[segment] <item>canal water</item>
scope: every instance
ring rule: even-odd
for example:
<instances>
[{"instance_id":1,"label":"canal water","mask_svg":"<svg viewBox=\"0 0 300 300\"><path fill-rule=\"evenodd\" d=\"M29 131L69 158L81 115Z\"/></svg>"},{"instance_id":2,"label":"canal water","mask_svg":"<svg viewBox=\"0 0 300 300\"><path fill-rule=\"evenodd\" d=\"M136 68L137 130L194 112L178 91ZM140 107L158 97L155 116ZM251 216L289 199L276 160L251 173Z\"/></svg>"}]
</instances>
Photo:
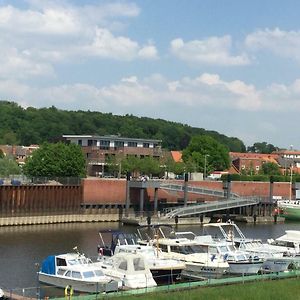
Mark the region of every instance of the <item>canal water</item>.
<instances>
[{"instance_id":1,"label":"canal water","mask_svg":"<svg viewBox=\"0 0 300 300\"><path fill-rule=\"evenodd\" d=\"M114 223L80 223L58 224L0 227L0 286L6 290L15 289L29 289L37 286L37 264L41 263L43 259L49 255L71 252L76 245L79 250L88 256L96 258L99 239L98 231L108 229L121 230L127 232L135 232L136 228L132 226L123 226L116 222ZM300 230L300 223L272 224L244 224L240 223L239 226L246 237L266 239L271 238L275 238L283 234L288 229ZM179 226L177 230L182 231L193 231L197 234L202 234L203 231L200 225L192 226Z\"/></svg>"}]
</instances>

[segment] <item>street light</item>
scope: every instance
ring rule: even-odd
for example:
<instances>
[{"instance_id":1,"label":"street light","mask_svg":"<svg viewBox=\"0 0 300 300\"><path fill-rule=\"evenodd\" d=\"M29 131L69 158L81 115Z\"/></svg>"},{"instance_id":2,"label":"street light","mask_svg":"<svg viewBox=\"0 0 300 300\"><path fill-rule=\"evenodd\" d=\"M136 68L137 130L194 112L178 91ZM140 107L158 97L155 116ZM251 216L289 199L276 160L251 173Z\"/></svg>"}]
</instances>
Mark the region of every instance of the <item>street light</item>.
<instances>
[{"instance_id":1,"label":"street light","mask_svg":"<svg viewBox=\"0 0 300 300\"><path fill-rule=\"evenodd\" d=\"M293 165L291 165L290 176L290 191L289 200L293 199L292 198L292 183L293 169Z\"/></svg>"},{"instance_id":2,"label":"street light","mask_svg":"<svg viewBox=\"0 0 300 300\"><path fill-rule=\"evenodd\" d=\"M204 180L206 180L206 171L207 157L211 156L209 154L205 154L204 157Z\"/></svg>"}]
</instances>

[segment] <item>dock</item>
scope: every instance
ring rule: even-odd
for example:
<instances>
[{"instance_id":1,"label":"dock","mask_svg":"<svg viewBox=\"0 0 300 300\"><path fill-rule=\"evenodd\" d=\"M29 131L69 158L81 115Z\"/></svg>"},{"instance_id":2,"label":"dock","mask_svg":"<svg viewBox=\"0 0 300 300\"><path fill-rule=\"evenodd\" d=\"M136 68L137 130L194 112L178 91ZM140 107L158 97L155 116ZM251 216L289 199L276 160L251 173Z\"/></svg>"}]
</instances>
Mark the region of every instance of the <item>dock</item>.
<instances>
[{"instance_id":1,"label":"dock","mask_svg":"<svg viewBox=\"0 0 300 300\"><path fill-rule=\"evenodd\" d=\"M170 225L197 225L209 223L211 219L210 217L203 217L202 223L199 217L181 218L176 218L156 217L151 217L151 219L150 219L146 217L122 217L121 222L125 225L143 226L144 225L157 225L161 224Z\"/></svg>"}]
</instances>

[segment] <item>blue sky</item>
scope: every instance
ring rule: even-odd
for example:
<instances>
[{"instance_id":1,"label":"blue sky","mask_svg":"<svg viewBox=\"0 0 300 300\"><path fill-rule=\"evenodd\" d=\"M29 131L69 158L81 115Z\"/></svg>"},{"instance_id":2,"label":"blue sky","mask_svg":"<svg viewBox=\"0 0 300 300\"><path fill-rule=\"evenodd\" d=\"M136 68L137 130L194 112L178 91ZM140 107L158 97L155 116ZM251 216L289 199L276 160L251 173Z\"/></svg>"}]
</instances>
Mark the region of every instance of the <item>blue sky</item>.
<instances>
[{"instance_id":1,"label":"blue sky","mask_svg":"<svg viewBox=\"0 0 300 300\"><path fill-rule=\"evenodd\" d=\"M90 0L82 1L0 0L0 98L14 101L25 107L48 107L53 105L60 109L101 111L121 115L130 114L174 121L240 138L247 145L264 141L280 147L300 149L300 137L298 131L298 117L300 109L300 46L299 1L259 0L246 1L234 0L174 0L106 1Z\"/></svg>"}]
</instances>

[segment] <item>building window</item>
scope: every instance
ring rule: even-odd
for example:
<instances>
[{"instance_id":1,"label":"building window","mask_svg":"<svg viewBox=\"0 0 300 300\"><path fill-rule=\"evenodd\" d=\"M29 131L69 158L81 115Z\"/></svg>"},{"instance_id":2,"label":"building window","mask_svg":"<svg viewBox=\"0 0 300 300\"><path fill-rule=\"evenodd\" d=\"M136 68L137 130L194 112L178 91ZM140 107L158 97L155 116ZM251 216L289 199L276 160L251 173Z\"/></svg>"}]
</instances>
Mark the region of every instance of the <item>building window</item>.
<instances>
[{"instance_id":1,"label":"building window","mask_svg":"<svg viewBox=\"0 0 300 300\"><path fill-rule=\"evenodd\" d=\"M137 142L128 142L128 147L137 147Z\"/></svg>"},{"instance_id":2,"label":"building window","mask_svg":"<svg viewBox=\"0 0 300 300\"><path fill-rule=\"evenodd\" d=\"M108 140L100 140L100 149L107 150L110 148L110 141Z\"/></svg>"},{"instance_id":3,"label":"building window","mask_svg":"<svg viewBox=\"0 0 300 300\"><path fill-rule=\"evenodd\" d=\"M82 140L80 140L82 139L78 140L78 145L82 146Z\"/></svg>"},{"instance_id":4,"label":"building window","mask_svg":"<svg viewBox=\"0 0 300 300\"><path fill-rule=\"evenodd\" d=\"M149 148L150 144L148 143L143 143L143 148Z\"/></svg>"},{"instance_id":5,"label":"building window","mask_svg":"<svg viewBox=\"0 0 300 300\"><path fill-rule=\"evenodd\" d=\"M115 148L123 148L124 146L124 142L122 141L114 141L114 144Z\"/></svg>"},{"instance_id":6,"label":"building window","mask_svg":"<svg viewBox=\"0 0 300 300\"><path fill-rule=\"evenodd\" d=\"M88 140L88 146L96 146L97 145L97 141L95 140Z\"/></svg>"}]
</instances>

